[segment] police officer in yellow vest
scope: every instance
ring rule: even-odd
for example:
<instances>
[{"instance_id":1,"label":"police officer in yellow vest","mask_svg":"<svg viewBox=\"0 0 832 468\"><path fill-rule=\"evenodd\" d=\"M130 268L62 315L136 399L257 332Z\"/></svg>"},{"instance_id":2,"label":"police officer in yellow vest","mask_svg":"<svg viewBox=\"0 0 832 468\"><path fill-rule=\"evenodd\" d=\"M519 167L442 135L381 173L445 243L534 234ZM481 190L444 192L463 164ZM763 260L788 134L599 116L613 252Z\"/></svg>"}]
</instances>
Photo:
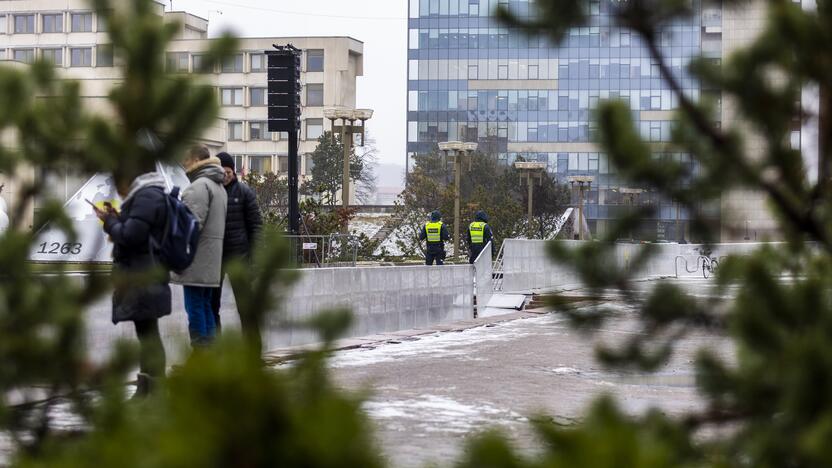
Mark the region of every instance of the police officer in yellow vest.
<instances>
[{"instance_id":1,"label":"police officer in yellow vest","mask_svg":"<svg viewBox=\"0 0 832 468\"><path fill-rule=\"evenodd\" d=\"M478 211L475 215L475 221L470 224L467 234L467 239L470 254L469 258L469 262L473 264L486 245L491 242L492 257L495 251L492 231L489 225L487 224L488 220L486 213L482 211Z\"/></svg>"},{"instance_id":2,"label":"police officer in yellow vest","mask_svg":"<svg viewBox=\"0 0 832 468\"><path fill-rule=\"evenodd\" d=\"M450 240L449 232L447 228L441 220L441 214L438 210L431 213L431 220L425 224L419 234L419 240L427 240L426 257L425 255L426 265L433 265L434 261L438 265L444 265L445 255L444 242Z\"/></svg>"}]
</instances>

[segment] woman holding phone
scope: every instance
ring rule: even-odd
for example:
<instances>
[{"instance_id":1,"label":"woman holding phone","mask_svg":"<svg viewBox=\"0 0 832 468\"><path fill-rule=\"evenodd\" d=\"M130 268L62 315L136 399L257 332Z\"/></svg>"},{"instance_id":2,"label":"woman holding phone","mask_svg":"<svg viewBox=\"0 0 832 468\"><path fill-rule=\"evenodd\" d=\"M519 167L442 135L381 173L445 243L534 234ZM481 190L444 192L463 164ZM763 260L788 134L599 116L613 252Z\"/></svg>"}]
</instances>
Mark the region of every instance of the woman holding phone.
<instances>
[{"instance_id":1,"label":"woman holding phone","mask_svg":"<svg viewBox=\"0 0 832 468\"><path fill-rule=\"evenodd\" d=\"M152 391L156 380L165 377L166 357L158 326L158 319L171 313L171 291L169 285L169 273L165 268L157 266L150 252L150 237L161 238L165 227L167 214L164 176L154 171L137 176L131 181L121 184L117 183L117 190L122 199L121 213L106 203L103 209L93 206L95 213L104 223L103 228L113 242L113 270L114 290L112 304L112 319L114 324L126 321L133 321L140 346L140 373L138 374L136 396L141 397Z\"/></svg>"}]
</instances>

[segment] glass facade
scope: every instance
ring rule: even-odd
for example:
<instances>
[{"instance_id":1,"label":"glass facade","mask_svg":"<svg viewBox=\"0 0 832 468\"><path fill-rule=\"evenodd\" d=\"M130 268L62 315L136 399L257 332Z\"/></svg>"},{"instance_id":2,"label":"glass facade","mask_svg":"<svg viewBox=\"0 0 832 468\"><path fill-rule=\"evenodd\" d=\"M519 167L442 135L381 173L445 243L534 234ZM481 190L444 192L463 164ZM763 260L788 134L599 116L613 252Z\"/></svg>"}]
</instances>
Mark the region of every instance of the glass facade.
<instances>
[{"instance_id":1,"label":"glass facade","mask_svg":"<svg viewBox=\"0 0 832 468\"><path fill-rule=\"evenodd\" d=\"M599 100L617 98L628 102L643 138L658 145L671 139L672 115L679 101L659 75L659 68L639 38L630 31L612 26L611 12L617 2L610 0L586 0L586 7L590 17L589 26L572 29L558 47L545 37L530 37L519 30L501 25L493 15L498 4L509 8L518 16L528 18L535 13L533 0L409 0L407 147L409 170L415 155L434 152L437 142L454 140L487 142L497 153L500 161L511 165L519 155L526 160L545 162L552 176L567 184L570 176L594 176L593 188L586 196L586 211L593 233L606 227L605 220L613 218L634 204L655 204L657 215L655 227L637 237L677 240L684 229L679 222L688 216L671 201L661 200L623 185L597 145L592 113ZM691 20L666 27L659 35L660 47L687 95L696 100L708 93L686 71L687 62L701 55L718 60L721 52L721 7L703 7L700 0L691 0L696 13ZM689 165L691 173L697 170L687 154L656 154Z\"/></svg>"}]
</instances>

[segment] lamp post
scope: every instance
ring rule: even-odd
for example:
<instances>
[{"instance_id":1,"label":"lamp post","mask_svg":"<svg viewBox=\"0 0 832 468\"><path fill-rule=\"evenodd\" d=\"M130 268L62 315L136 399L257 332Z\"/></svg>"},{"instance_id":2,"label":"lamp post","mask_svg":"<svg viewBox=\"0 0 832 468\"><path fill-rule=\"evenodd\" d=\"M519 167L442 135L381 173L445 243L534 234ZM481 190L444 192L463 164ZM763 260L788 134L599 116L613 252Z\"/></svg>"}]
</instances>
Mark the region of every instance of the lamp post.
<instances>
[{"instance_id":1,"label":"lamp post","mask_svg":"<svg viewBox=\"0 0 832 468\"><path fill-rule=\"evenodd\" d=\"M578 184L579 194L579 204L578 208L579 216L578 222L579 226L579 240L584 240L584 218L583 205L585 191L589 191L591 189L591 185L594 179L592 176L570 176L568 179L570 186L574 188L575 184Z\"/></svg>"},{"instance_id":2,"label":"lamp post","mask_svg":"<svg viewBox=\"0 0 832 468\"><path fill-rule=\"evenodd\" d=\"M545 175L546 164L542 162L521 162L523 161L514 163L515 168L520 172L521 178L521 185L524 180L527 182L528 190L528 221L529 231L531 234L531 230L533 221L533 204L534 188L535 182L542 184L544 173Z\"/></svg>"},{"instance_id":3,"label":"lamp post","mask_svg":"<svg viewBox=\"0 0 832 468\"><path fill-rule=\"evenodd\" d=\"M364 146L366 121L372 118L373 110L369 109L356 109L337 107L324 109L324 116L331 121L333 135L336 131L341 133L341 141L344 148L342 190L342 206L344 210L348 210L350 203L350 156L354 141L353 137L355 133L361 133L361 146ZM349 234L349 230L348 223L345 221L343 228L343 234ZM341 120L341 125L336 125L336 120ZM360 121L360 125L356 125L356 121Z\"/></svg>"},{"instance_id":4,"label":"lamp post","mask_svg":"<svg viewBox=\"0 0 832 468\"><path fill-rule=\"evenodd\" d=\"M462 158L476 151L478 146L477 143L466 143L458 141L450 141L448 142L439 142L439 149L444 152L447 156L452 156L454 160L454 233L453 240L454 256L459 256L461 253L459 248L460 244L460 183L462 162Z\"/></svg>"}]
</instances>

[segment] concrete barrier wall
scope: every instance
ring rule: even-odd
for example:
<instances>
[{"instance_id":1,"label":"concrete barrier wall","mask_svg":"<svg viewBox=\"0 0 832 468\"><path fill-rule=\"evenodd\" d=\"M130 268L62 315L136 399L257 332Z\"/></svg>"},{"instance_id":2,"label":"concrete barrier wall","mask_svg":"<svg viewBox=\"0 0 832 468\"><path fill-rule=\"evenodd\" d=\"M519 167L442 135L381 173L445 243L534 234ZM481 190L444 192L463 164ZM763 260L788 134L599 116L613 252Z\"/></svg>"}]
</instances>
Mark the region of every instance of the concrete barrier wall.
<instances>
[{"instance_id":1,"label":"concrete barrier wall","mask_svg":"<svg viewBox=\"0 0 832 468\"><path fill-rule=\"evenodd\" d=\"M327 268L302 270L300 279L284 299L282 313L272 314L264 335L264 347L273 349L316 342L318 337L305 331L288 328L282 325L283 320L302 321L310 318L321 311L337 307L345 307L353 310L354 324L347 336L362 336L408 329L473 318L473 267L469 265L441 266Z\"/></svg>"},{"instance_id":2,"label":"concrete barrier wall","mask_svg":"<svg viewBox=\"0 0 832 468\"><path fill-rule=\"evenodd\" d=\"M484 249L474 264L475 276L475 290L477 302L477 310L482 311L488 304L493 294L493 264L491 252L491 244L489 243Z\"/></svg>"},{"instance_id":3,"label":"concrete barrier wall","mask_svg":"<svg viewBox=\"0 0 832 468\"><path fill-rule=\"evenodd\" d=\"M345 337L363 336L427 326L473 318L474 270L472 265L452 265L454 266L371 267L307 269L301 270L299 279L289 290L281 302L281 309L270 314L263 332L264 351L318 342L318 337L310 332L289 327L286 322L302 322L327 309L342 307L350 309L354 315L354 324ZM120 339L136 340L132 323L124 323L114 326L111 321L111 300L109 296L93 304L86 312L88 348L93 361L101 362L111 355L115 343ZM173 314L160 320L160 327L170 363L178 361L187 355L189 340L182 288L172 284L173 302ZM239 320L232 290L226 280L223 297L221 316L224 328L239 328Z\"/></svg>"},{"instance_id":4,"label":"concrete barrier wall","mask_svg":"<svg viewBox=\"0 0 832 468\"><path fill-rule=\"evenodd\" d=\"M516 292L515 293L563 289L581 286L580 280L572 270L551 260L546 250L547 241L535 240L507 239L504 244L503 271L503 292ZM679 276L702 277L701 264L696 265L703 245L693 244L652 244L648 246L637 244L623 244L616 244L610 261L612 265L630 270L635 278L670 277L675 276L676 272L675 262L677 257L683 257L679 262ZM718 244L711 247L711 257L747 254L761 247L763 243L737 243L735 244ZM641 250L647 247L654 249L654 255L639 270L635 272L635 261ZM571 248L578 248L584 242L568 240L559 242ZM690 271L696 269L694 273L687 273L685 266L685 260Z\"/></svg>"}]
</instances>

